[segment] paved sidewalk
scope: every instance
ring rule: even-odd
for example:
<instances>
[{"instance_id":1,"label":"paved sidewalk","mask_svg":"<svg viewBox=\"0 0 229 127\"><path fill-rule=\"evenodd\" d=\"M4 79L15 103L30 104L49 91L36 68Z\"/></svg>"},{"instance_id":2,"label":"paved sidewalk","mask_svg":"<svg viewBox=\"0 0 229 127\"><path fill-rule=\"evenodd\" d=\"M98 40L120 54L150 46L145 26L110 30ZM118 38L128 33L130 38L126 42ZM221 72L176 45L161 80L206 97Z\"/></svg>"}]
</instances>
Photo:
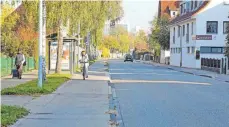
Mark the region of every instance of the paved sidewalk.
<instances>
[{"instance_id":1,"label":"paved sidewalk","mask_svg":"<svg viewBox=\"0 0 229 127\"><path fill-rule=\"evenodd\" d=\"M218 73L203 70L197 69L188 68L178 67L170 65L163 64L157 63L150 61L142 61L143 63L150 64L155 65L153 66L165 67L169 69L182 72L195 75L200 76L212 78L217 80L225 82L229 82L229 75L220 74L216 74Z\"/></svg>"},{"instance_id":2,"label":"paved sidewalk","mask_svg":"<svg viewBox=\"0 0 229 127\"><path fill-rule=\"evenodd\" d=\"M37 70L33 70L33 71L25 73L23 73L22 78L23 79L12 78L12 75L7 76L3 77L1 77L1 90L5 88L12 87L14 87L18 85L32 80L37 78L38 76L38 72Z\"/></svg>"},{"instance_id":3,"label":"paved sidewalk","mask_svg":"<svg viewBox=\"0 0 229 127\"><path fill-rule=\"evenodd\" d=\"M83 80L81 74L75 74L71 80L67 82L57 89L54 93L47 95L42 96L38 98L34 99L27 97L29 101L22 104L25 108L30 109L30 114L13 125L11 127L64 127L62 126L71 127L108 127L108 124L110 117L109 115L104 113L109 110L108 87L107 81L108 79L103 62L99 61L89 67L89 79ZM12 104L8 97L8 101L3 101L2 104ZM6 96L2 98L6 100Z\"/></svg>"}]
</instances>

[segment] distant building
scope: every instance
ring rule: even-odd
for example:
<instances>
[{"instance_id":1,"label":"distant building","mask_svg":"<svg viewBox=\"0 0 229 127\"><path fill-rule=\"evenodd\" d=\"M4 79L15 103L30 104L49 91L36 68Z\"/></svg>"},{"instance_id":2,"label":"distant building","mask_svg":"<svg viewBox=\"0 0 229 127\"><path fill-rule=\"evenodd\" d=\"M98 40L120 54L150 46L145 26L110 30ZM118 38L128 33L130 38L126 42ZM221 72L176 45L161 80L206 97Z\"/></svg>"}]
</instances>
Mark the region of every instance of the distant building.
<instances>
[{"instance_id":1,"label":"distant building","mask_svg":"<svg viewBox=\"0 0 229 127\"><path fill-rule=\"evenodd\" d=\"M111 31L113 28L121 26L129 32L130 31L129 28L129 24L127 22L120 20L122 21L115 22L115 26L113 26L115 27L111 26L111 22L109 21L106 22L104 27L103 34L105 35L109 35Z\"/></svg>"}]
</instances>

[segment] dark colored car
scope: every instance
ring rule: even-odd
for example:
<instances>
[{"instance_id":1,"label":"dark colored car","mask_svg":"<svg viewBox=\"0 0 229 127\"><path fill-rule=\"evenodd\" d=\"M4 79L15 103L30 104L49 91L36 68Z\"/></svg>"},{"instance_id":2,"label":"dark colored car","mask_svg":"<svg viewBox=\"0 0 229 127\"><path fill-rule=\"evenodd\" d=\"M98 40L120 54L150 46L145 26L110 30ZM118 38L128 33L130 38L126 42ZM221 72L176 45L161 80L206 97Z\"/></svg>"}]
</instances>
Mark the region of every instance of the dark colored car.
<instances>
[{"instance_id":1,"label":"dark colored car","mask_svg":"<svg viewBox=\"0 0 229 127\"><path fill-rule=\"evenodd\" d=\"M128 53L125 57L124 62L129 61L133 62L133 57L129 54Z\"/></svg>"}]
</instances>

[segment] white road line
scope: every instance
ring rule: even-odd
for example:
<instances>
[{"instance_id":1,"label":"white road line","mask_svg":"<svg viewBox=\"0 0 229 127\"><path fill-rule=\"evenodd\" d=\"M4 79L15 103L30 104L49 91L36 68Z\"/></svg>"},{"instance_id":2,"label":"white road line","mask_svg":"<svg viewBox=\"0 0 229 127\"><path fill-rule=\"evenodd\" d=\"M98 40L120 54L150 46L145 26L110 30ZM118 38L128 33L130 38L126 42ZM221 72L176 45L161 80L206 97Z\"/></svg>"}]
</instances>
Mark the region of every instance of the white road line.
<instances>
[{"instance_id":1,"label":"white road line","mask_svg":"<svg viewBox=\"0 0 229 127\"><path fill-rule=\"evenodd\" d=\"M203 85L209 85L207 86L212 85L210 83L198 82L193 82L179 81L160 81L156 80L158 81L146 80L111 80L113 84L114 83L163 83L178 84L188 84Z\"/></svg>"}]
</instances>

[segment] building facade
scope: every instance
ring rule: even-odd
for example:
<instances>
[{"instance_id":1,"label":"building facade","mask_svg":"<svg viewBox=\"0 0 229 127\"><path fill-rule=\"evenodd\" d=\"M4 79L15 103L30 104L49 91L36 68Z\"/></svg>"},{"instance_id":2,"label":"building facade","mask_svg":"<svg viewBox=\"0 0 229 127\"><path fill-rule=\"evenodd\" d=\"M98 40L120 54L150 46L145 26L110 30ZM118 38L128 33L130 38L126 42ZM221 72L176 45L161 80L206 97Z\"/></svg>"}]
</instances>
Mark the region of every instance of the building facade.
<instances>
[{"instance_id":1,"label":"building facade","mask_svg":"<svg viewBox=\"0 0 229 127\"><path fill-rule=\"evenodd\" d=\"M226 37L226 27L229 26L229 5L226 1L228 0L215 0L203 1L183 0L180 4L180 8L179 15L171 21L170 26L170 53L171 51L170 60L170 64L175 66L179 66L193 68L200 68L203 63L203 58L210 59L219 59L225 58L224 53L224 48L226 45L225 39Z\"/></svg>"}]
</instances>

